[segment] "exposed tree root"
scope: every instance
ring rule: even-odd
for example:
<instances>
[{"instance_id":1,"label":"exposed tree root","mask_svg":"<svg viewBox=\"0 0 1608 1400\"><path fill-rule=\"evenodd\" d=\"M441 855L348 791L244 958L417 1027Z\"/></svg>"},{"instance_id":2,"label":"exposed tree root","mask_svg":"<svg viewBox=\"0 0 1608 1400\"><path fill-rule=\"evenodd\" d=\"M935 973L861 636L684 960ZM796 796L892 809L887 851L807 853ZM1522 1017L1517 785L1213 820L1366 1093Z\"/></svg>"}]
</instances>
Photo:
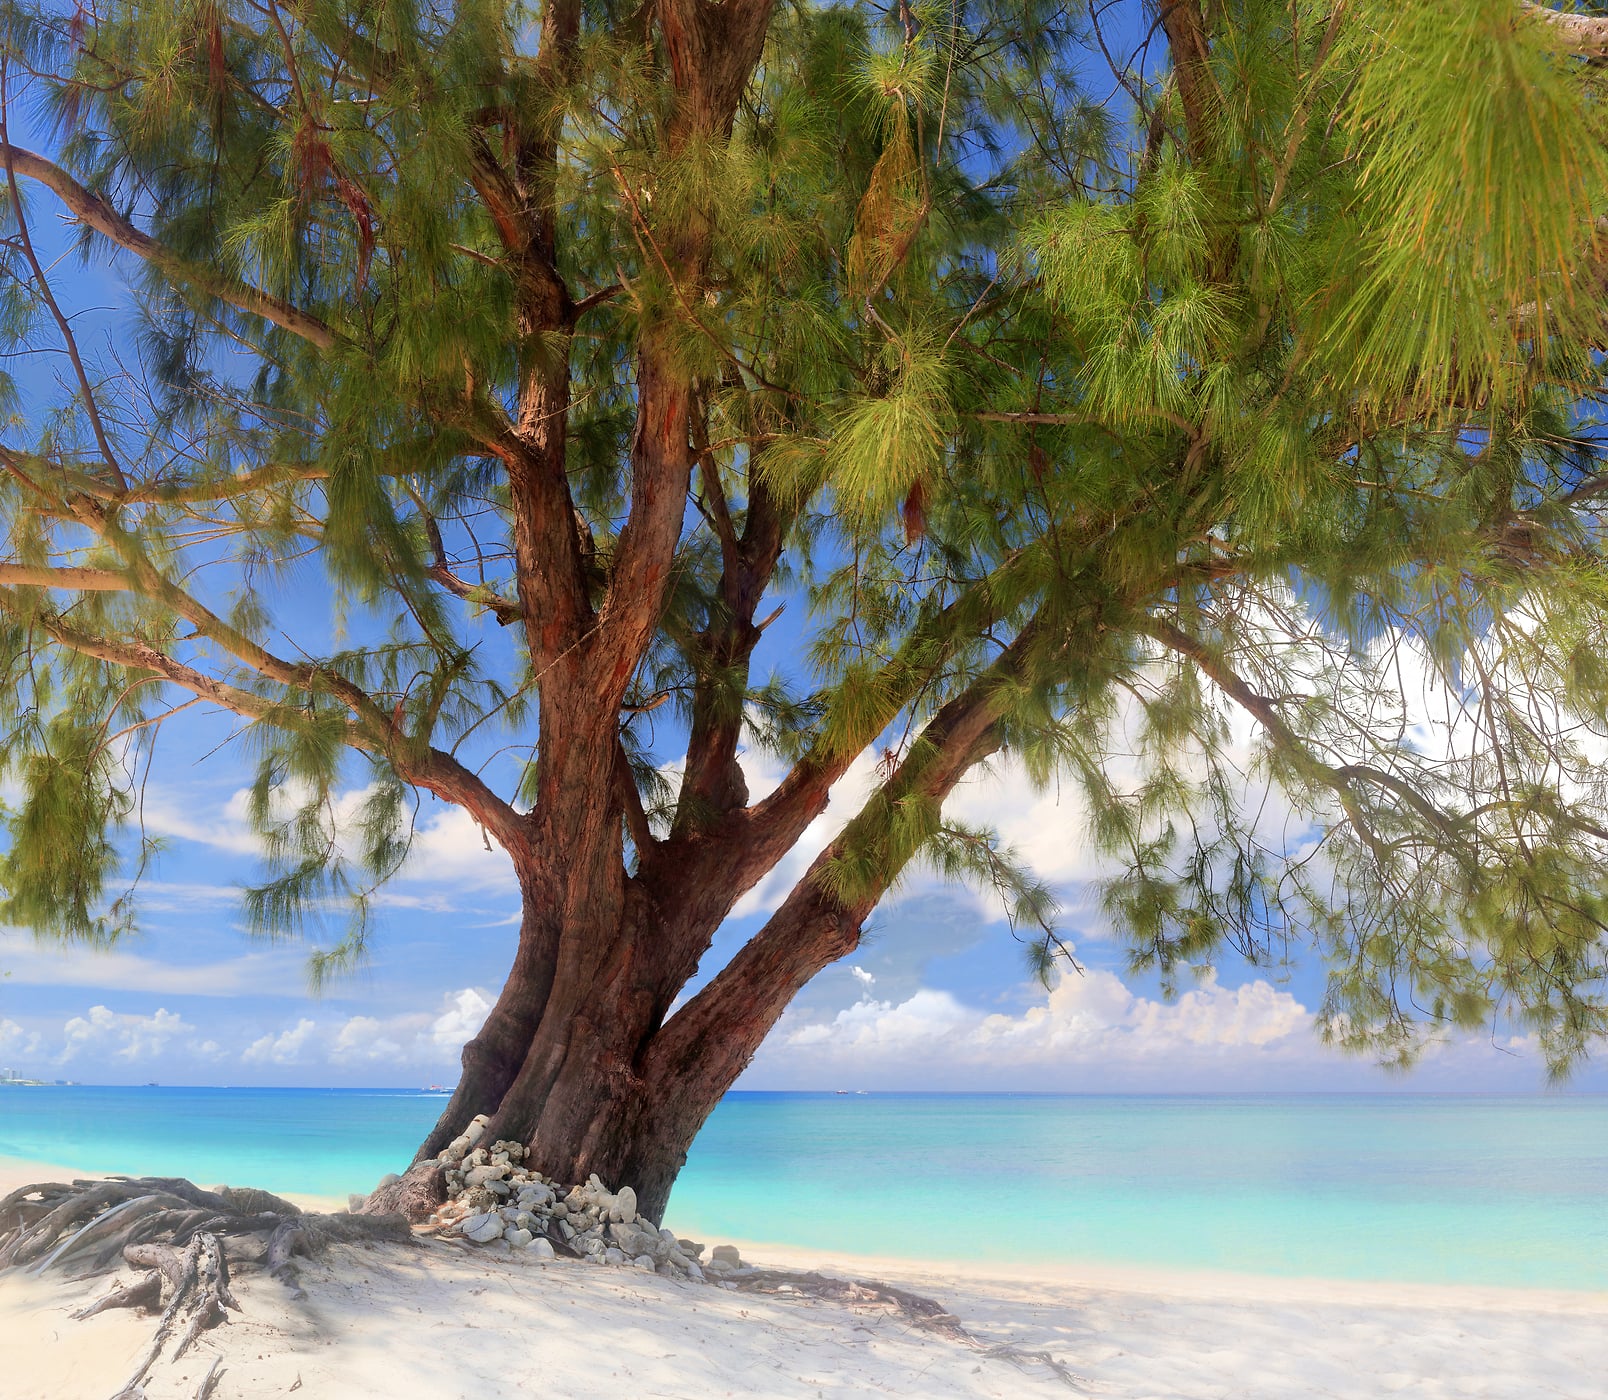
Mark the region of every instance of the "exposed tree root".
<instances>
[{"instance_id":1,"label":"exposed tree root","mask_svg":"<svg viewBox=\"0 0 1608 1400\"><path fill-rule=\"evenodd\" d=\"M398 1215L308 1214L273 1194L252 1189L206 1191L182 1179L117 1177L102 1181L34 1184L0 1199L0 1268L26 1268L35 1274L72 1269L76 1279L92 1278L128 1264L140 1272L133 1280L119 1285L72 1316L80 1320L114 1308L131 1308L159 1314L151 1341L137 1369L111 1400L143 1400L145 1380L172 1340L168 1363L179 1361L204 1333L241 1308L231 1289L231 1269L264 1268L301 1298L292 1257L314 1255L332 1243L412 1241L407 1221ZM221 1375L221 1356L200 1382L195 1400L208 1400Z\"/></svg>"},{"instance_id":2,"label":"exposed tree root","mask_svg":"<svg viewBox=\"0 0 1608 1400\"><path fill-rule=\"evenodd\" d=\"M183 1179L118 1177L100 1181L34 1184L0 1199L0 1268L26 1268L35 1274L72 1269L75 1279L87 1279L130 1265L138 1273L72 1315L79 1321L111 1309L129 1308L159 1315L149 1345L136 1370L111 1400L145 1400L144 1383L172 1341L169 1364L182 1358L203 1334L227 1320L227 1312L241 1309L231 1290L231 1271L260 1268L302 1298L295 1259L316 1255L334 1243L413 1241L412 1232L403 1214L310 1214L271 1193L248 1189L204 1190ZM881 1308L912 1327L932 1331L985 1357L1023 1366L1043 1365L1072 1386L1073 1373L1047 1353L988 1343L974 1336L938 1302L882 1282L834 1278L816 1273L746 1268L730 1280L739 1290ZM200 1381L194 1400L209 1400L222 1374L220 1355ZM579 1257L564 1241L553 1239L556 1251Z\"/></svg>"},{"instance_id":3,"label":"exposed tree root","mask_svg":"<svg viewBox=\"0 0 1608 1400\"><path fill-rule=\"evenodd\" d=\"M882 1282L836 1278L813 1272L798 1272L755 1268L732 1279L739 1291L781 1295L801 1295L829 1301L859 1305L879 1306L914 1328L931 1331L970 1348L985 1358L1005 1361L1023 1368L1033 1365L1043 1365L1069 1386L1077 1388L1077 1379L1068 1367L1047 1352L1026 1350L1006 1344L988 1343L971 1334L956 1316L934 1300Z\"/></svg>"}]
</instances>

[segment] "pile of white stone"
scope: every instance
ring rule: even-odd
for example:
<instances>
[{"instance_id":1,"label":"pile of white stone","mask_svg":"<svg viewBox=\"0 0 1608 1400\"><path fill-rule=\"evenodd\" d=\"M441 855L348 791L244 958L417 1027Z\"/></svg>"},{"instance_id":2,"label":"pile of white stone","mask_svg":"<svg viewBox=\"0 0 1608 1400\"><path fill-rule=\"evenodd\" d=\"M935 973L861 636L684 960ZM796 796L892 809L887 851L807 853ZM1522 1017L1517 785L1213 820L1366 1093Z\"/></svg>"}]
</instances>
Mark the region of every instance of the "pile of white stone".
<instances>
[{"instance_id":1,"label":"pile of white stone","mask_svg":"<svg viewBox=\"0 0 1608 1400\"><path fill-rule=\"evenodd\" d=\"M564 1186L523 1165L527 1152L519 1142L497 1141L482 1147L488 1119L482 1114L436 1158L444 1166L449 1198L429 1220L438 1232L484 1245L498 1244L530 1259L556 1258L555 1239L595 1264L630 1266L664 1275L725 1284L749 1272L732 1246L717 1247L708 1261L702 1260L703 1245L679 1238L638 1215L635 1192L628 1186L611 1192L594 1173L584 1185Z\"/></svg>"}]
</instances>

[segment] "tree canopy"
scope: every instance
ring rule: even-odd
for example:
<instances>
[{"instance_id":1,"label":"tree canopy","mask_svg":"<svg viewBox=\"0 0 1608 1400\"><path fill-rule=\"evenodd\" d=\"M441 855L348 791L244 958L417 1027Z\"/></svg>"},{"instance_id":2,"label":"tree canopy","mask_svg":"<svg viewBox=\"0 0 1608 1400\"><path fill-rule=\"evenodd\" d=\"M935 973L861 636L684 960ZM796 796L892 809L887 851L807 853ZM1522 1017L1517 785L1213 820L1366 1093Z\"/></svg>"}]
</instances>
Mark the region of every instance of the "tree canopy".
<instances>
[{"instance_id":1,"label":"tree canopy","mask_svg":"<svg viewBox=\"0 0 1608 1400\"><path fill-rule=\"evenodd\" d=\"M1608 24L1498 0L1176 0L1155 6L980 0L917 4L571 0L96 0L4 7L0 300L7 420L0 442L0 756L8 791L4 918L75 939L107 939L131 924L142 846L129 824L159 733L189 703L233 713L271 866L248 900L257 927L281 932L337 894L363 903L403 860L419 791L463 805L513 857L528 898L568 912L625 906L638 887L700 919L652 994L656 1030L729 908L795 844L857 757L876 753L878 783L793 891L838 932L806 957L795 924L772 921L741 954L786 990L852 945L868 912L915 859L999 891L1046 971L1065 953L1051 894L994 835L945 818L944 798L977 765L1006 761L1079 790L1088 840L1113 862L1103 898L1139 965L1174 971L1311 946L1331 970L1321 1024L1341 1044L1409 1058L1427 1025L1524 1024L1560 1073L1608 1027L1608 573L1603 566L1602 358L1608 334L1603 76ZM94 311L103 281L61 267L60 209L81 268L118 267L127 290L115 312ZM766 670L766 631L784 605L808 644ZM768 752L788 775L751 800L742 750ZM361 913L323 970L362 954Z\"/></svg>"}]
</instances>

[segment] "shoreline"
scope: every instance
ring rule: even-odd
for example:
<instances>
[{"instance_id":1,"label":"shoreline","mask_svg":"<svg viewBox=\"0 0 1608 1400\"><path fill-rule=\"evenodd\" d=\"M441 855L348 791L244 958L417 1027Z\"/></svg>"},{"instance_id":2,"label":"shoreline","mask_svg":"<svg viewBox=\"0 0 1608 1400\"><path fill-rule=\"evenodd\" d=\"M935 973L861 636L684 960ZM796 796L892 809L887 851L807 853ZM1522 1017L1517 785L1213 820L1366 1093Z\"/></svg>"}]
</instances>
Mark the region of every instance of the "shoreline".
<instances>
[{"instance_id":1,"label":"shoreline","mask_svg":"<svg viewBox=\"0 0 1608 1400\"><path fill-rule=\"evenodd\" d=\"M531 1389L576 1400L710 1400L750 1396L780 1400L876 1394L923 1400L1044 1400L1067 1395L1067 1382L1043 1357L1070 1374L1078 1391L1112 1400L1374 1400L1393 1393L1433 1400L1576 1400L1598 1393L1608 1365L1608 1294L1373 1283L1177 1271L910 1260L733 1240L747 1262L886 1282L930 1297L958 1318L970 1337L925 1331L884 1307L784 1293L740 1292L571 1260L540 1262L445 1238L404 1245L341 1245L302 1266L302 1299L255 1270L233 1279L243 1309L161 1373L161 1394L192 1394L214 1361L224 1368L216 1400L268 1400L298 1389L309 1400L341 1400L368 1392L405 1400L452 1400ZM151 1343L152 1318L120 1310L73 1322L69 1315L109 1283L11 1272L0 1274L0 1334L15 1338L0 1389L6 1400L101 1400L118 1389ZM0 1156L0 1193L31 1182L98 1175Z\"/></svg>"},{"instance_id":2,"label":"shoreline","mask_svg":"<svg viewBox=\"0 0 1608 1400\"><path fill-rule=\"evenodd\" d=\"M1403 1307L1458 1307L1484 1311L1525 1309L1608 1319L1608 1291L1358 1279L1153 1266L1077 1260L1055 1263L967 1258L940 1259L832 1249L711 1234L705 1246L728 1244L737 1248L745 1261L770 1267L929 1285L937 1281L964 1288L1075 1290L1205 1302L1303 1303ZM115 1173L82 1170L65 1165L0 1155L0 1196L34 1181L99 1179ZM347 1210L346 1198L312 1193L276 1192L308 1212L332 1213ZM667 1223L685 1235L673 1219Z\"/></svg>"},{"instance_id":3,"label":"shoreline","mask_svg":"<svg viewBox=\"0 0 1608 1400\"><path fill-rule=\"evenodd\" d=\"M1465 1307L1483 1312L1524 1308L1608 1319L1608 1291L1351 1279L1074 1261L1058 1264L971 1259L945 1260L853 1253L721 1236L708 1242L733 1244L745 1260L771 1266L875 1278L897 1283L902 1279L951 1280L964 1287L1002 1286L1133 1294L1157 1298L1209 1302L1235 1301L1272 1304L1291 1302L1402 1307Z\"/></svg>"}]
</instances>

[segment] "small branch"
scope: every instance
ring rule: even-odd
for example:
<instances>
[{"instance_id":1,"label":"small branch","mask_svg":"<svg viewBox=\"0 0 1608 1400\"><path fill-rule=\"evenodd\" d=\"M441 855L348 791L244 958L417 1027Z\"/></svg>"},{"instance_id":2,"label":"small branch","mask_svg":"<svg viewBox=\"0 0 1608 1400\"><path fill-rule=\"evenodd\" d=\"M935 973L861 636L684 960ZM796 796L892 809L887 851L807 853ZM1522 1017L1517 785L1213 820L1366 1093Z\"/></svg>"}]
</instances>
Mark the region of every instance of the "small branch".
<instances>
[{"instance_id":1,"label":"small branch","mask_svg":"<svg viewBox=\"0 0 1608 1400\"><path fill-rule=\"evenodd\" d=\"M1595 58L1608 58L1608 18L1563 12L1526 0L1521 0L1520 8L1524 14L1537 23L1548 26L1566 50Z\"/></svg>"},{"instance_id":2,"label":"small branch","mask_svg":"<svg viewBox=\"0 0 1608 1400\"><path fill-rule=\"evenodd\" d=\"M0 586L60 589L82 592L133 592L133 587L127 578L113 571L78 567L37 567L14 564L0 564Z\"/></svg>"},{"instance_id":3,"label":"small branch","mask_svg":"<svg viewBox=\"0 0 1608 1400\"><path fill-rule=\"evenodd\" d=\"M520 620L524 614L519 604L503 597L487 587L471 584L454 573L450 566L439 527L434 518L420 506L435 562L426 570L428 576L458 598L487 609L495 615L501 625L507 626Z\"/></svg>"},{"instance_id":4,"label":"small branch","mask_svg":"<svg viewBox=\"0 0 1608 1400\"><path fill-rule=\"evenodd\" d=\"M258 288L191 263L123 218L107 200L84 187L69 173L35 153L4 142L3 152L14 172L49 187L80 220L121 247L148 261L171 277L250 314L256 315L322 349L332 349L338 340L333 330L323 320Z\"/></svg>"},{"instance_id":5,"label":"small branch","mask_svg":"<svg viewBox=\"0 0 1608 1400\"><path fill-rule=\"evenodd\" d=\"M615 298L624 290L622 284L612 284L586 296L572 306L570 314L570 323L576 322L588 311Z\"/></svg>"},{"instance_id":6,"label":"small branch","mask_svg":"<svg viewBox=\"0 0 1608 1400\"><path fill-rule=\"evenodd\" d=\"M621 803L627 828L640 858L652 849L655 843L623 743L616 746L615 786Z\"/></svg>"}]
</instances>

